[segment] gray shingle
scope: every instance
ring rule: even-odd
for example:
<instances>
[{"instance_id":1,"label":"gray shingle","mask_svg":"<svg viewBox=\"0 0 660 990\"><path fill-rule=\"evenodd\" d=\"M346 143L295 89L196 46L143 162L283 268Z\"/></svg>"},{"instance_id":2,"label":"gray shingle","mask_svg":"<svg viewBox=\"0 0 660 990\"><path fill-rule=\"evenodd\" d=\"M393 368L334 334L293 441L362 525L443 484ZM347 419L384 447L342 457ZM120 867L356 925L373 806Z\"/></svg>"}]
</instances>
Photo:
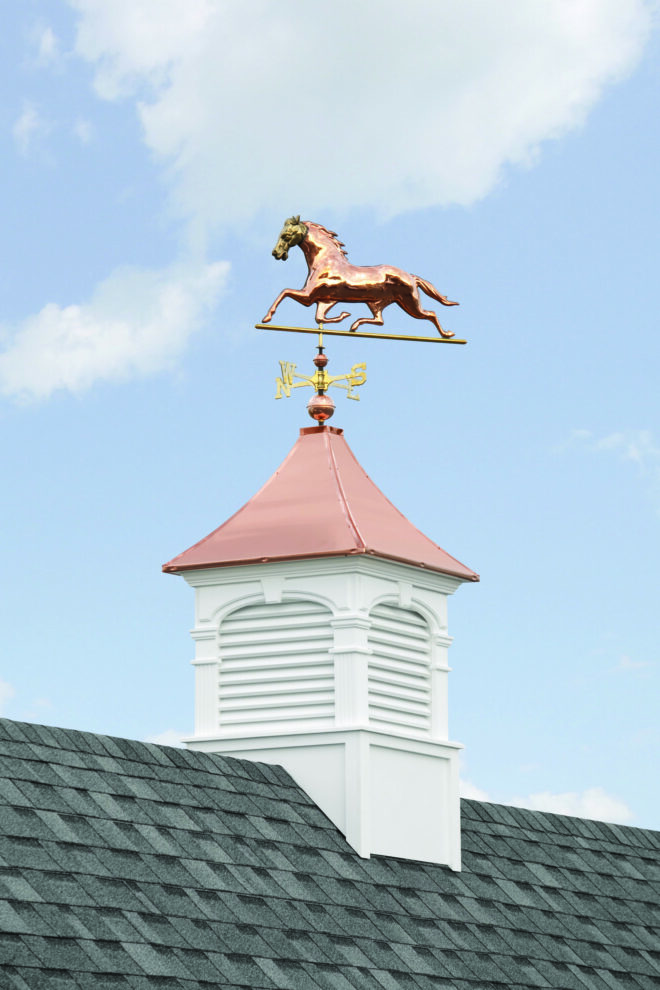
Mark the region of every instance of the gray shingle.
<instances>
[{"instance_id":1,"label":"gray shingle","mask_svg":"<svg viewBox=\"0 0 660 990\"><path fill-rule=\"evenodd\" d=\"M19 990L207 990L251 987L272 990L528 990L532 987L589 990L650 990L660 986L660 836L656 833L469 801L463 802L463 871L384 857L362 860L283 769L220 756L0 721L0 857L0 925L0 974Z\"/></svg>"}]
</instances>

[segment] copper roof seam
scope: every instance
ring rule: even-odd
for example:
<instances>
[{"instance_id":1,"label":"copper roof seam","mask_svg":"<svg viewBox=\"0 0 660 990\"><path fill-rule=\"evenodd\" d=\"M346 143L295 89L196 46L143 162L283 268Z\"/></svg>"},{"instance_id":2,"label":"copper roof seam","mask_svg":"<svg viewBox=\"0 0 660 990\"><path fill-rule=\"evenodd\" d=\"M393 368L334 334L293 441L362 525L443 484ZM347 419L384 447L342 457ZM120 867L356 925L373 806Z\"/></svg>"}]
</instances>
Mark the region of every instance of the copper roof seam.
<instances>
[{"instance_id":1,"label":"copper roof seam","mask_svg":"<svg viewBox=\"0 0 660 990\"><path fill-rule=\"evenodd\" d=\"M345 493L332 447L328 433L324 437L327 447L340 496L340 502L347 518L350 526L353 530L359 545L366 550L367 546L366 541L363 537L350 509L347 497Z\"/></svg>"},{"instance_id":2,"label":"copper roof seam","mask_svg":"<svg viewBox=\"0 0 660 990\"><path fill-rule=\"evenodd\" d=\"M366 472L358 460L351 448L346 444L348 452L365 476L384 499L402 519L405 523L413 529L429 544L459 566L459 568L464 569L470 573L468 580L479 581L481 577L473 571L435 542L409 520L405 514L387 497ZM425 564L422 566L430 566Z\"/></svg>"}]
</instances>

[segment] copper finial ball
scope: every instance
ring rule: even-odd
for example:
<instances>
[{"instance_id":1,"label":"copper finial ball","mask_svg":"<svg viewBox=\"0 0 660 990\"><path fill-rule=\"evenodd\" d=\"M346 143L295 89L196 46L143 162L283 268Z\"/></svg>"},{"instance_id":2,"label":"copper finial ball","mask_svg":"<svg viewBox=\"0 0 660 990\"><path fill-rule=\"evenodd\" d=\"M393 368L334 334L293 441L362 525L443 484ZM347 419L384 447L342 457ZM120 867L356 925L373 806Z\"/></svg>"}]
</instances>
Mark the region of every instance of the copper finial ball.
<instances>
[{"instance_id":1,"label":"copper finial ball","mask_svg":"<svg viewBox=\"0 0 660 990\"><path fill-rule=\"evenodd\" d=\"M318 393L309 400L307 406L307 410L310 416L318 422L322 423L331 418L335 410L335 404L331 397L326 394Z\"/></svg>"},{"instance_id":2,"label":"copper finial ball","mask_svg":"<svg viewBox=\"0 0 660 990\"><path fill-rule=\"evenodd\" d=\"M321 369L326 367L328 363L328 357L323 353L318 353L313 359L313 363L317 368Z\"/></svg>"}]
</instances>

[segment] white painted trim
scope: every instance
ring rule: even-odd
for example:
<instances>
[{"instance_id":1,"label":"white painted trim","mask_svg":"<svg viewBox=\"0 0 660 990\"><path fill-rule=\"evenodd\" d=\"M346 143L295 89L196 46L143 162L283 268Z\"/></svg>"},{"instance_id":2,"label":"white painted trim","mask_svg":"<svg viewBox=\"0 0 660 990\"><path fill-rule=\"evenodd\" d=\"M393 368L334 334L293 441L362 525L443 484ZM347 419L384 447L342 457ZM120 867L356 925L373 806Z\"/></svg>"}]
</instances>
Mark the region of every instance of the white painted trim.
<instances>
[{"instance_id":1,"label":"white painted trim","mask_svg":"<svg viewBox=\"0 0 660 990\"><path fill-rule=\"evenodd\" d=\"M314 745L334 735L341 739L349 732L366 732L383 742L388 739L399 740L413 751L430 754L438 747L446 748L459 752L464 749L464 745L454 741L422 738L418 735L399 731L382 730L365 724L347 728L338 726L320 731L306 730L285 732L277 736L252 733L244 735L236 733L231 736L225 736L216 732L203 735L195 735L182 738L182 742L193 748L211 752L215 751L215 744L234 746L234 744L242 746L252 738L256 745L271 748L279 746L282 742L298 746L305 744ZM213 749L208 744L213 744Z\"/></svg>"},{"instance_id":2,"label":"white painted trim","mask_svg":"<svg viewBox=\"0 0 660 990\"><path fill-rule=\"evenodd\" d=\"M372 575L385 571L390 579L411 581L414 586L428 590L438 590L451 595L466 581L460 578L396 561L364 554L322 557L298 560L261 562L216 568L208 568L179 572L191 587L202 587L208 585L229 584L236 586L242 583L250 583L261 578L260 570L267 574L283 570L289 580L299 576L306 577L329 572Z\"/></svg>"}]
</instances>

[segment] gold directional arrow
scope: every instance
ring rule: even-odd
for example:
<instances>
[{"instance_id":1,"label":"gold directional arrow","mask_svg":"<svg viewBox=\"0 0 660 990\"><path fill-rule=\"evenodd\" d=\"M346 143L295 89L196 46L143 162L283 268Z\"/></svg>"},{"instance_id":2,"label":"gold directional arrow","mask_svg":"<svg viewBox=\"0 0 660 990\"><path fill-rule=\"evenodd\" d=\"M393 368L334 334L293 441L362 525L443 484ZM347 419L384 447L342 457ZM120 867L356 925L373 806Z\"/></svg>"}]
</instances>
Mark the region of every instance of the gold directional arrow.
<instances>
[{"instance_id":1,"label":"gold directional arrow","mask_svg":"<svg viewBox=\"0 0 660 990\"><path fill-rule=\"evenodd\" d=\"M275 398L290 397L292 389L311 386L316 392L316 399L322 401L316 403L326 414L323 418L329 418L334 410L334 402L326 395L328 388L332 386L345 389L348 397L358 401L360 397L354 390L366 382L366 363L355 363L348 373L334 376L327 374L328 356L324 353L323 338L323 330L319 327L316 331L318 335L317 353L313 360L316 370L313 375L303 375L297 372L295 363L280 361L281 376L276 379L276 393ZM310 414L315 418L322 419L314 411L310 410ZM316 404L313 399L308 404L308 409Z\"/></svg>"},{"instance_id":2,"label":"gold directional arrow","mask_svg":"<svg viewBox=\"0 0 660 990\"><path fill-rule=\"evenodd\" d=\"M360 396L353 390L366 382L366 363L355 364L347 374L332 376L328 375L324 367L319 367L312 376L302 375L296 372L296 364L280 360L281 376L276 379L276 399L290 396L292 389L309 386L313 388L319 393L325 393L331 385L347 390L347 398L359 400Z\"/></svg>"}]
</instances>

